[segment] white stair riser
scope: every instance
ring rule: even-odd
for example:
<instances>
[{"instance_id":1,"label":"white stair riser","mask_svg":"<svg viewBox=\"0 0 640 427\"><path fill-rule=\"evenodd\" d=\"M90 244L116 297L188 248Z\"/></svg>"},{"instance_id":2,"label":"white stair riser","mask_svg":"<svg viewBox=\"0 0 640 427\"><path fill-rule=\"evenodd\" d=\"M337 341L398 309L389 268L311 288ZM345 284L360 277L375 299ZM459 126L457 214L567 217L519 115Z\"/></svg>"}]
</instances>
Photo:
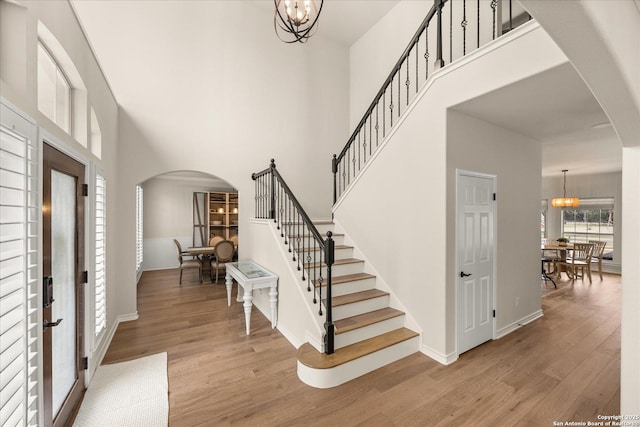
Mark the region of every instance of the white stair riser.
<instances>
[{"instance_id":1,"label":"white stair riser","mask_svg":"<svg viewBox=\"0 0 640 427\"><path fill-rule=\"evenodd\" d=\"M366 279L336 284L332 286L332 296L339 296L362 291L369 290L375 288L375 277ZM323 295L327 291L323 289Z\"/></svg>"},{"instance_id":2,"label":"white stair riser","mask_svg":"<svg viewBox=\"0 0 640 427\"><path fill-rule=\"evenodd\" d=\"M329 231L335 232L334 231L335 224L315 224L315 226L319 232L323 237L326 237L326 233Z\"/></svg>"},{"instance_id":3,"label":"white stair riser","mask_svg":"<svg viewBox=\"0 0 640 427\"><path fill-rule=\"evenodd\" d=\"M415 337L347 363L328 369L316 369L308 367L299 362L297 372L300 379L305 383L310 386L318 388L328 388L337 386L351 380L408 356L419 351L419 338Z\"/></svg>"},{"instance_id":4,"label":"white stair riser","mask_svg":"<svg viewBox=\"0 0 640 427\"><path fill-rule=\"evenodd\" d=\"M333 307L332 312L334 320L338 320L381 309L389 306L389 296L385 295L377 298L373 298L349 304Z\"/></svg>"},{"instance_id":5,"label":"white stair riser","mask_svg":"<svg viewBox=\"0 0 640 427\"><path fill-rule=\"evenodd\" d=\"M364 262L353 262L355 263L342 264L336 265L335 263L332 267L332 277L353 274L362 273L364 266ZM322 268L322 277L326 279L327 275L326 268ZM317 269L316 274L317 278L319 277L320 273L319 269Z\"/></svg>"},{"instance_id":6,"label":"white stair riser","mask_svg":"<svg viewBox=\"0 0 640 427\"><path fill-rule=\"evenodd\" d=\"M345 333L337 334L335 337L335 348L337 349L389 332L396 329L402 328L404 325L404 316L400 315L365 327L355 329Z\"/></svg>"},{"instance_id":7,"label":"white stair riser","mask_svg":"<svg viewBox=\"0 0 640 427\"><path fill-rule=\"evenodd\" d=\"M353 256L353 250L352 246L347 248L336 248L335 253L335 258L336 260L348 258L352 258ZM311 257L315 256L314 255L314 251L301 251L302 256L306 259L307 254L311 254ZM319 255L319 251L315 251L316 257L320 256Z\"/></svg>"},{"instance_id":8,"label":"white stair riser","mask_svg":"<svg viewBox=\"0 0 640 427\"><path fill-rule=\"evenodd\" d=\"M343 245L344 243L344 235L337 235L339 236L334 236L333 239L335 243L335 245ZM305 235L304 237L304 241L305 247L309 241L313 244L314 240L313 238L309 238L309 237ZM291 239L294 240L296 239L298 235L297 232L292 232L291 235ZM326 240L326 237L323 233L322 235Z\"/></svg>"}]
</instances>

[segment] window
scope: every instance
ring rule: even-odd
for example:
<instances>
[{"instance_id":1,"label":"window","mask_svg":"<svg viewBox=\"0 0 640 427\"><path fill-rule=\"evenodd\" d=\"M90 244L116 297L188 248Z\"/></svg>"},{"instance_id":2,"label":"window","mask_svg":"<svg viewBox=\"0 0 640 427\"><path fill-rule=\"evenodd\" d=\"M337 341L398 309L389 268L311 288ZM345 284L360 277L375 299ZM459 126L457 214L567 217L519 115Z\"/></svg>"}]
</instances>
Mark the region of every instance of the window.
<instances>
[{"instance_id":1,"label":"window","mask_svg":"<svg viewBox=\"0 0 640 427\"><path fill-rule=\"evenodd\" d=\"M38 309L42 303L38 298L41 280L40 275L38 232L40 225L40 212L37 176L39 165L35 126L0 104L2 122L0 126L0 376L1 380L0 421L1 425L38 425L38 378L40 373L38 367L38 330L43 326L38 321Z\"/></svg>"},{"instance_id":2,"label":"window","mask_svg":"<svg viewBox=\"0 0 640 427\"><path fill-rule=\"evenodd\" d=\"M45 46L39 41L38 46L37 75L38 81L37 91L38 95L38 109L53 122L66 132L70 134L71 124L71 87L62 70Z\"/></svg>"},{"instance_id":3,"label":"window","mask_svg":"<svg viewBox=\"0 0 640 427\"><path fill-rule=\"evenodd\" d=\"M90 145L91 151L97 158L101 158L101 153L102 143L100 126L99 125L96 114L93 108L91 108L90 133Z\"/></svg>"},{"instance_id":4,"label":"window","mask_svg":"<svg viewBox=\"0 0 640 427\"><path fill-rule=\"evenodd\" d=\"M594 198L590 199L580 199L580 207L575 209L564 209L562 212L562 235L569 238L571 242L581 243L591 240L605 241L607 244L606 248L612 250L614 246L614 229L613 224L614 202L614 198Z\"/></svg>"},{"instance_id":5,"label":"window","mask_svg":"<svg viewBox=\"0 0 640 427\"><path fill-rule=\"evenodd\" d=\"M139 276L141 272L142 268L143 256L143 188L137 184L136 189L136 270Z\"/></svg>"},{"instance_id":6,"label":"window","mask_svg":"<svg viewBox=\"0 0 640 427\"><path fill-rule=\"evenodd\" d=\"M544 198L541 202L540 220L541 240L542 242L546 237L546 224L548 205L548 200Z\"/></svg>"},{"instance_id":7,"label":"window","mask_svg":"<svg viewBox=\"0 0 640 427\"><path fill-rule=\"evenodd\" d=\"M106 203L106 187L105 179L97 173L95 185L95 284L95 336L98 336L106 326L106 284L105 280L106 270L105 258L106 254L105 250L106 234L105 225Z\"/></svg>"}]
</instances>

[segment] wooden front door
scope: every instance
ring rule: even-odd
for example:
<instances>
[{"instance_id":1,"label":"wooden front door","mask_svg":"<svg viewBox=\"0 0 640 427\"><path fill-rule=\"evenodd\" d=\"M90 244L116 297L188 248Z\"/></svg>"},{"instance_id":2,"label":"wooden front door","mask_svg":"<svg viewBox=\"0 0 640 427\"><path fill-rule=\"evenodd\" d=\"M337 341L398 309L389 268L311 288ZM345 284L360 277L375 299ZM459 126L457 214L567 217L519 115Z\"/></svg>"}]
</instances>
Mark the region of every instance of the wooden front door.
<instances>
[{"instance_id":1,"label":"wooden front door","mask_svg":"<svg viewBox=\"0 0 640 427\"><path fill-rule=\"evenodd\" d=\"M84 165L45 143L43 149L43 300L44 419L45 427L66 425L75 407L79 403L84 391L83 342L84 314L83 310L84 232Z\"/></svg>"}]
</instances>

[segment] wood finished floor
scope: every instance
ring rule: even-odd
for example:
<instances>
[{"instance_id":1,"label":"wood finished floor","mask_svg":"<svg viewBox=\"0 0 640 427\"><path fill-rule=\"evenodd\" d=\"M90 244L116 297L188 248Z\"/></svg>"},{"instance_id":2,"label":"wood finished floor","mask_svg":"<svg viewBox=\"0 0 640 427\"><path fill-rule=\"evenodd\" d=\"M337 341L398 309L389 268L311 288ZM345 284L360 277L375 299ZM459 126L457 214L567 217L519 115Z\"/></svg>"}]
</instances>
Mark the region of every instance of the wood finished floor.
<instances>
[{"instance_id":1,"label":"wood finished floor","mask_svg":"<svg viewBox=\"0 0 640 427\"><path fill-rule=\"evenodd\" d=\"M139 320L120 324L103 362L113 363L165 351L168 355L170 427L232 425L275 426L551 426L554 421L595 421L598 414L619 415L621 282L619 276L607 275L602 282L596 277L593 283L560 281L558 291L543 283L543 317L499 340L489 342L465 353L451 366L442 366L420 352L334 389L314 389L302 383L296 376L296 350L254 307L251 324L251 336L245 336L243 305L234 302L227 308L224 284L198 284L195 275L185 272L182 288L178 286L178 270L144 272L139 285L138 300Z\"/></svg>"}]
</instances>

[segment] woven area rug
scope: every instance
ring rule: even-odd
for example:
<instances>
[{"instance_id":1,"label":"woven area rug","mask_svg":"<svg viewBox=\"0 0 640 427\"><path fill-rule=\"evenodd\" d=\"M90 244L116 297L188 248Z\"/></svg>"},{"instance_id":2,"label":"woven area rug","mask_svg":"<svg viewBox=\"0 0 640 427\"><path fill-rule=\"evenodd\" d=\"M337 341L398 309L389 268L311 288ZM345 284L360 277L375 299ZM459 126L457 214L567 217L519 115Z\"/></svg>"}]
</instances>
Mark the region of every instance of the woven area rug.
<instances>
[{"instance_id":1,"label":"woven area rug","mask_svg":"<svg viewBox=\"0 0 640 427\"><path fill-rule=\"evenodd\" d=\"M99 366L86 392L82 403L73 425L78 427L117 426L125 426L129 427L146 426L159 427L168 425L168 399L167 356L166 352L157 354L125 362Z\"/></svg>"}]
</instances>

